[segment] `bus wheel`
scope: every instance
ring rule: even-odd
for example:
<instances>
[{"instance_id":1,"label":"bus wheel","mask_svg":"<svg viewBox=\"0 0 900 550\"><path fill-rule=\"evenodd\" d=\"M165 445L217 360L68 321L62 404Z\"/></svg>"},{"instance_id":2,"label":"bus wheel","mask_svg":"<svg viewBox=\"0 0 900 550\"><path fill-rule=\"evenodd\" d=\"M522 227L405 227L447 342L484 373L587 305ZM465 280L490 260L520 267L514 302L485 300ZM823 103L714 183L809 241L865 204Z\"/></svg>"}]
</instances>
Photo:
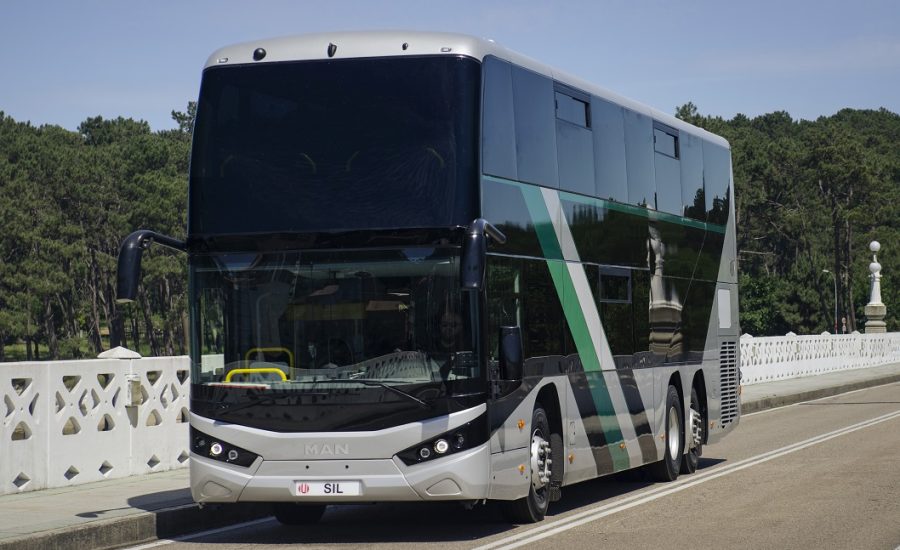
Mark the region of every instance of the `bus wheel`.
<instances>
[{"instance_id":1,"label":"bus wheel","mask_svg":"<svg viewBox=\"0 0 900 550\"><path fill-rule=\"evenodd\" d=\"M699 458L702 454L702 450L703 432L705 424L705 420L702 415L699 399L696 389L692 388L691 392L690 413L691 431L688 442L690 446L688 451L682 458L680 470L682 474L691 474L697 471L699 462Z\"/></svg>"},{"instance_id":2,"label":"bus wheel","mask_svg":"<svg viewBox=\"0 0 900 550\"><path fill-rule=\"evenodd\" d=\"M658 481L674 481L679 475L684 444L682 437L682 421L683 415L681 402L675 387L670 385L667 392L665 422L664 426L665 434L664 458L651 466L650 471Z\"/></svg>"},{"instance_id":3,"label":"bus wheel","mask_svg":"<svg viewBox=\"0 0 900 550\"><path fill-rule=\"evenodd\" d=\"M284 525L307 525L317 523L321 518L325 510L326 505L322 504L303 504L288 502L286 503L274 503L273 508L273 514L280 523Z\"/></svg>"},{"instance_id":4,"label":"bus wheel","mask_svg":"<svg viewBox=\"0 0 900 550\"><path fill-rule=\"evenodd\" d=\"M528 496L517 500L504 502L504 514L507 520L513 523L533 523L541 521L547 512L550 500L550 491L552 464L552 456L550 440L551 435L549 422L545 411L538 403L534 409L531 426L532 430L530 453L530 462L531 482Z\"/></svg>"}]
</instances>

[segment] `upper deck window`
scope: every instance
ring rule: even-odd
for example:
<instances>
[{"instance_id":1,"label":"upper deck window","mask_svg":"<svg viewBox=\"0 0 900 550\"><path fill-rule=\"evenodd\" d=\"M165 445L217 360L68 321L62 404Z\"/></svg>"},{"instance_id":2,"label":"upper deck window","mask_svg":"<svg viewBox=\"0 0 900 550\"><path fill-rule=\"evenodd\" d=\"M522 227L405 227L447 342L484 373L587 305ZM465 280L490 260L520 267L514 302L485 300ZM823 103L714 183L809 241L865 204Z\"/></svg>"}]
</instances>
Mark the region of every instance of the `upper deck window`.
<instances>
[{"instance_id":1,"label":"upper deck window","mask_svg":"<svg viewBox=\"0 0 900 550\"><path fill-rule=\"evenodd\" d=\"M654 136L655 152L674 158L679 158L678 136L677 131L666 128L659 125L654 125Z\"/></svg>"},{"instance_id":2,"label":"upper deck window","mask_svg":"<svg viewBox=\"0 0 900 550\"><path fill-rule=\"evenodd\" d=\"M555 91L556 113L557 118L586 128L590 128L589 104L585 101L581 100L559 91Z\"/></svg>"},{"instance_id":3,"label":"upper deck window","mask_svg":"<svg viewBox=\"0 0 900 550\"><path fill-rule=\"evenodd\" d=\"M477 215L477 137L480 64L467 57L425 56L417 57L287 62L209 68L205 71L201 88L191 166L189 232L193 235L323 232L375 229L443 227L469 224Z\"/></svg>"}]
</instances>

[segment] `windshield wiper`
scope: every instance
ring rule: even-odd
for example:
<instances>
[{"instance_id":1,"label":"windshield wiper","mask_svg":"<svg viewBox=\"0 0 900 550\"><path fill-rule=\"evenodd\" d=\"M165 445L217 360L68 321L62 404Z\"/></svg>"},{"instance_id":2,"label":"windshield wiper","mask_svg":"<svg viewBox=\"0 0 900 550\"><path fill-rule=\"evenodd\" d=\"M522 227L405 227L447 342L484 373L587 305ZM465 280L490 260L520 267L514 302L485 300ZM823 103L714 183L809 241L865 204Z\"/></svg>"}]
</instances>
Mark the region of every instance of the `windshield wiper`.
<instances>
[{"instance_id":1,"label":"windshield wiper","mask_svg":"<svg viewBox=\"0 0 900 550\"><path fill-rule=\"evenodd\" d=\"M344 383L346 382L360 384L368 386L377 386L393 392L415 402L424 408L430 409L434 407L425 401L395 387L380 381L365 379L330 379L326 380L322 380L319 382L330 383Z\"/></svg>"}]
</instances>

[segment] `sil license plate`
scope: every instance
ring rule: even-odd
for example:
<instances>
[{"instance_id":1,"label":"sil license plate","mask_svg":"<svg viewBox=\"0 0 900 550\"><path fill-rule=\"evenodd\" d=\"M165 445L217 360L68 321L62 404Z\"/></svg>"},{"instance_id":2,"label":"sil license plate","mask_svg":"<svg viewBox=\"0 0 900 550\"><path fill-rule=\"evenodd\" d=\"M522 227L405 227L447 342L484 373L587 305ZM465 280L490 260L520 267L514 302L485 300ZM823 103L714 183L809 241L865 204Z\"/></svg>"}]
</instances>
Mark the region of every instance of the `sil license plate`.
<instances>
[{"instance_id":1,"label":"sil license plate","mask_svg":"<svg viewBox=\"0 0 900 550\"><path fill-rule=\"evenodd\" d=\"M362 494L361 483L358 481L299 481L295 482L294 487L295 495L301 497L306 497L310 496L323 497L357 496Z\"/></svg>"}]
</instances>

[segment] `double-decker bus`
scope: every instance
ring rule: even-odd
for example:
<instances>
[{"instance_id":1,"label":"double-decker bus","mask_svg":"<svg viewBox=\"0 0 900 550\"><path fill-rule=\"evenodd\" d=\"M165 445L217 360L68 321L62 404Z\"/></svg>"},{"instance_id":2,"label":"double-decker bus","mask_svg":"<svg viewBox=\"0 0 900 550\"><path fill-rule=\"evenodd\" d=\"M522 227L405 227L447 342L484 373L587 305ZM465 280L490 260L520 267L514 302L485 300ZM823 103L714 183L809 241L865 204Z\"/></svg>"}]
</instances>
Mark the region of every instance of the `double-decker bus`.
<instances>
[{"instance_id":1,"label":"double-decker bus","mask_svg":"<svg viewBox=\"0 0 900 550\"><path fill-rule=\"evenodd\" d=\"M277 519L290 525L318 521L327 505L380 501L500 501L512 522L539 522L567 485L644 465L662 481L695 471L703 447L732 430L739 421L737 286L734 207L729 145L724 139L488 42L454 33L368 32L307 35L235 45L214 52L204 68L193 137L186 241L141 229L124 240L119 260L119 299L133 299L139 278L141 251L154 241L189 254L191 490L200 503L271 502Z\"/></svg>"}]
</instances>

